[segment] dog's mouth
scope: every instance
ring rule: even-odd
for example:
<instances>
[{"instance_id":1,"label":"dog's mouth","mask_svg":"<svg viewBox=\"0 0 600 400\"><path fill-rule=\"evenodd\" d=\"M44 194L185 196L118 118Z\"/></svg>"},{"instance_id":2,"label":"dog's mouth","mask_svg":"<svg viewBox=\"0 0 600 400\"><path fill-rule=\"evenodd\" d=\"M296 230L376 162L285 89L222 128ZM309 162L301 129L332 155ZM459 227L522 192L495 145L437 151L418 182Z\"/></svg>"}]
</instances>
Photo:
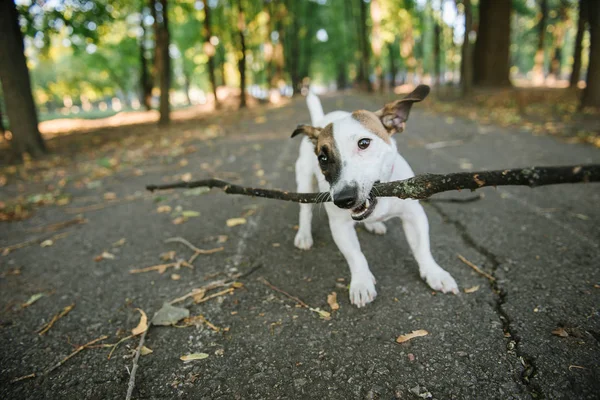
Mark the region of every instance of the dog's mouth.
<instances>
[{"instance_id":1,"label":"dog's mouth","mask_svg":"<svg viewBox=\"0 0 600 400\"><path fill-rule=\"evenodd\" d=\"M377 203L377 198L371 194L370 194L368 198L360 205L358 207L352 208L351 212L351 216L353 220L359 221L364 219L371 215L374 210Z\"/></svg>"}]
</instances>

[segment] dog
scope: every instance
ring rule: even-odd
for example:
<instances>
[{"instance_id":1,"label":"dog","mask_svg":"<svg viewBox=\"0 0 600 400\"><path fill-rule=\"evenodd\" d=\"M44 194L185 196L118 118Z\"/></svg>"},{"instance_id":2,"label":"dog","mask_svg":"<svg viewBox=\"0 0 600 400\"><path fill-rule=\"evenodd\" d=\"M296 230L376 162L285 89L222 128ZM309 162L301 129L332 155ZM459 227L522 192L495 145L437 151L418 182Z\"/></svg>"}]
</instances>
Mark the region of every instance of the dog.
<instances>
[{"instance_id":1,"label":"dog","mask_svg":"<svg viewBox=\"0 0 600 400\"><path fill-rule=\"evenodd\" d=\"M349 295L351 303L361 308L374 300L377 294L375 286L376 281L361 250L354 226L360 222L372 233L383 235L387 229L383 221L400 216L408 243L419 266L420 277L433 289L445 293L458 293L458 287L452 276L437 264L431 253L428 220L423 208L417 200L386 197L378 199L372 190L375 183L402 180L413 177L414 173L405 159L399 154L393 135L404 130L412 105L425 99L431 89L425 85L421 85L404 98L385 105L382 109L374 112L363 110L351 112L335 111L325 115L319 98L313 92L307 95L307 104L313 125L299 125L290 136L304 135L295 167L295 172L298 192L309 193L314 191L313 184L316 176L320 192L329 192L334 203L325 203L330 228L334 241L349 265L351 276ZM294 242L297 248L307 250L313 246L312 229L312 204L300 204L299 226Z\"/></svg>"}]
</instances>

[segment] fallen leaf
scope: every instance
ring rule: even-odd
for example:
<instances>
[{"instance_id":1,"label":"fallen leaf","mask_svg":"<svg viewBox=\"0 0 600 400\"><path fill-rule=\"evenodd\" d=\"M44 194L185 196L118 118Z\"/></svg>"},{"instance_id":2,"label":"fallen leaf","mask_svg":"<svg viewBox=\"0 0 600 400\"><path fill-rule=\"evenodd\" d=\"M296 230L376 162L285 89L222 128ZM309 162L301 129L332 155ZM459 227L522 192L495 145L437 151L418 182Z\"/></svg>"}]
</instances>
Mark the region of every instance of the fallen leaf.
<instances>
[{"instance_id":1,"label":"fallen leaf","mask_svg":"<svg viewBox=\"0 0 600 400\"><path fill-rule=\"evenodd\" d=\"M175 259L176 253L175 251L167 251L169 252L161 253L160 255L160 259L164 261L173 260Z\"/></svg>"},{"instance_id":2,"label":"fallen leaf","mask_svg":"<svg viewBox=\"0 0 600 400\"><path fill-rule=\"evenodd\" d=\"M327 296L327 302L333 311L338 310L340 307L338 303L337 302L337 293L335 292L333 292Z\"/></svg>"},{"instance_id":3,"label":"fallen leaf","mask_svg":"<svg viewBox=\"0 0 600 400\"><path fill-rule=\"evenodd\" d=\"M172 223L176 225L178 225L184 223L186 220L186 218L181 216L174 219L173 219Z\"/></svg>"},{"instance_id":4,"label":"fallen leaf","mask_svg":"<svg viewBox=\"0 0 600 400\"><path fill-rule=\"evenodd\" d=\"M43 247L48 247L53 245L54 244L53 240L49 239L47 239L40 243L40 246Z\"/></svg>"},{"instance_id":5,"label":"fallen leaf","mask_svg":"<svg viewBox=\"0 0 600 400\"><path fill-rule=\"evenodd\" d=\"M114 255L106 251L99 255L94 258L94 261L98 262L101 261L105 259L111 259L109 260L115 259L115 257Z\"/></svg>"},{"instance_id":6,"label":"fallen leaf","mask_svg":"<svg viewBox=\"0 0 600 400\"><path fill-rule=\"evenodd\" d=\"M181 360L186 362L196 360L200 360L208 358L210 356L206 353L194 353L186 355L180 357Z\"/></svg>"},{"instance_id":7,"label":"fallen leaf","mask_svg":"<svg viewBox=\"0 0 600 400\"><path fill-rule=\"evenodd\" d=\"M239 282L234 282L230 285L234 288L238 289L243 287L244 285L243 283Z\"/></svg>"},{"instance_id":8,"label":"fallen leaf","mask_svg":"<svg viewBox=\"0 0 600 400\"><path fill-rule=\"evenodd\" d=\"M562 327L558 327L551 332L552 334L561 337L568 337L569 335L567 331Z\"/></svg>"},{"instance_id":9,"label":"fallen leaf","mask_svg":"<svg viewBox=\"0 0 600 400\"><path fill-rule=\"evenodd\" d=\"M143 356L153 353L153 350L145 346L141 346L143 347L140 350L140 354Z\"/></svg>"},{"instance_id":10,"label":"fallen leaf","mask_svg":"<svg viewBox=\"0 0 600 400\"><path fill-rule=\"evenodd\" d=\"M399 336L396 340L397 343L403 343L408 341L414 338L419 337L425 336L429 334L426 330L416 330L408 334L402 335Z\"/></svg>"},{"instance_id":11,"label":"fallen leaf","mask_svg":"<svg viewBox=\"0 0 600 400\"><path fill-rule=\"evenodd\" d=\"M117 241L112 244L112 247L119 247L123 246L126 242L126 238L123 238Z\"/></svg>"},{"instance_id":12,"label":"fallen leaf","mask_svg":"<svg viewBox=\"0 0 600 400\"><path fill-rule=\"evenodd\" d=\"M199 217L200 215L200 213L196 211L192 211L188 210L189 211L183 211L182 214L183 217L188 218Z\"/></svg>"},{"instance_id":13,"label":"fallen leaf","mask_svg":"<svg viewBox=\"0 0 600 400\"><path fill-rule=\"evenodd\" d=\"M28 307L37 301L42 297L44 296L44 293L37 293L33 295L32 295L27 301L20 306L23 308L24 308Z\"/></svg>"},{"instance_id":14,"label":"fallen leaf","mask_svg":"<svg viewBox=\"0 0 600 400\"><path fill-rule=\"evenodd\" d=\"M331 313L328 312L320 309L321 308L309 308L310 310L319 314L322 319L329 320L331 317Z\"/></svg>"},{"instance_id":15,"label":"fallen leaf","mask_svg":"<svg viewBox=\"0 0 600 400\"><path fill-rule=\"evenodd\" d=\"M192 174L190 173L186 173L181 176L181 180L185 182L188 182L192 180Z\"/></svg>"},{"instance_id":16,"label":"fallen leaf","mask_svg":"<svg viewBox=\"0 0 600 400\"><path fill-rule=\"evenodd\" d=\"M140 312L141 316L140 321L137 327L132 330L132 334L135 336L140 334L144 332L148 329L147 317L146 313L142 310L138 308L136 310Z\"/></svg>"},{"instance_id":17,"label":"fallen leaf","mask_svg":"<svg viewBox=\"0 0 600 400\"><path fill-rule=\"evenodd\" d=\"M103 196L104 200L116 200L117 196L116 193L112 192L105 192Z\"/></svg>"},{"instance_id":18,"label":"fallen leaf","mask_svg":"<svg viewBox=\"0 0 600 400\"><path fill-rule=\"evenodd\" d=\"M231 218L226 221L227 226L230 227L234 227L240 225L246 224L247 220L244 218Z\"/></svg>"},{"instance_id":19,"label":"fallen leaf","mask_svg":"<svg viewBox=\"0 0 600 400\"><path fill-rule=\"evenodd\" d=\"M207 187L197 187L199 188L190 189L183 192L184 196L197 196L210 192L211 189Z\"/></svg>"},{"instance_id":20,"label":"fallen leaf","mask_svg":"<svg viewBox=\"0 0 600 400\"><path fill-rule=\"evenodd\" d=\"M179 280L181 279L181 275L177 274L171 274L171 279L174 280Z\"/></svg>"},{"instance_id":21,"label":"fallen leaf","mask_svg":"<svg viewBox=\"0 0 600 400\"><path fill-rule=\"evenodd\" d=\"M479 290L481 286L477 285L469 288L465 288L464 291L464 292L468 294L469 293L473 293Z\"/></svg>"},{"instance_id":22,"label":"fallen leaf","mask_svg":"<svg viewBox=\"0 0 600 400\"><path fill-rule=\"evenodd\" d=\"M228 240L228 236L226 235L219 235L218 238L217 243L219 244L224 243Z\"/></svg>"},{"instance_id":23,"label":"fallen leaf","mask_svg":"<svg viewBox=\"0 0 600 400\"><path fill-rule=\"evenodd\" d=\"M170 213L172 209L171 206L167 205L162 205L157 208L157 212L160 213Z\"/></svg>"},{"instance_id":24,"label":"fallen leaf","mask_svg":"<svg viewBox=\"0 0 600 400\"><path fill-rule=\"evenodd\" d=\"M265 116L257 116L254 121L256 122L254 123L260 124L265 123L267 120Z\"/></svg>"},{"instance_id":25,"label":"fallen leaf","mask_svg":"<svg viewBox=\"0 0 600 400\"><path fill-rule=\"evenodd\" d=\"M168 326L173 325L185 318L189 317L189 310L185 308L177 307L173 306L166 302L162 307L154 316L152 320L152 325Z\"/></svg>"},{"instance_id":26,"label":"fallen leaf","mask_svg":"<svg viewBox=\"0 0 600 400\"><path fill-rule=\"evenodd\" d=\"M256 171L255 175L258 177L263 177L265 173L266 172L262 169L258 169L260 170Z\"/></svg>"}]
</instances>

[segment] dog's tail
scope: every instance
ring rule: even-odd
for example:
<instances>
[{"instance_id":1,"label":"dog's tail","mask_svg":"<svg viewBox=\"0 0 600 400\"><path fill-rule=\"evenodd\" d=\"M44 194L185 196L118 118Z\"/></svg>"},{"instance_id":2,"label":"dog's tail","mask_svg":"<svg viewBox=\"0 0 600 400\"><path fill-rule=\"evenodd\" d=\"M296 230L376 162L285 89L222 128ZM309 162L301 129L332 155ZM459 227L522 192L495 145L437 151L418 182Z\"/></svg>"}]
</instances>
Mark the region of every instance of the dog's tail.
<instances>
[{"instance_id":1,"label":"dog's tail","mask_svg":"<svg viewBox=\"0 0 600 400\"><path fill-rule=\"evenodd\" d=\"M313 125L316 125L324 116L324 112L320 101L318 97L313 93L310 90L307 96L307 104Z\"/></svg>"}]
</instances>

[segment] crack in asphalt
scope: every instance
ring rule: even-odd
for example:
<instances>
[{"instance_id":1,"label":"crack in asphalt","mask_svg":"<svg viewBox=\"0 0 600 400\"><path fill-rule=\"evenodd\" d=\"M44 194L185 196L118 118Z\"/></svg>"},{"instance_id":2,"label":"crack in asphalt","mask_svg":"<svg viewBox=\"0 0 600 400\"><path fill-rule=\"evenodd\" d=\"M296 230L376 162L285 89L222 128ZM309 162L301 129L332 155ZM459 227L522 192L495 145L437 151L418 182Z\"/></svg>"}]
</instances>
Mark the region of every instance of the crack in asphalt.
<instances>
[{"instance_id":1,"label":"crack in asphalt","mask_svg":"<svg viewBox=\"0 0 600 400\"><path fill-rule=\"evenodd\" d=\"M501 263L495 254L474 240L467 228L461 221L452 218L443 209L439 204L429 202L428 205L432 208L441 216L445 223L451 223L459 233L464 243L469 247L481 254L491 265L490 275L496 279L489 281L489 285L495 297L494 309L501 321L505 338L509 339L506 347L508 352L514 351L524 370L520 373L520 382L525 386L532 397L537 398L545 398L540 385L531 381L535 377L537 370L535 358L526 354L522 349L520 345L522 339L516 335L511 323L511 318L503 307L507 300L508 293L503 286L499 284L496 274Z\"/></svg>"}]
</instances>

